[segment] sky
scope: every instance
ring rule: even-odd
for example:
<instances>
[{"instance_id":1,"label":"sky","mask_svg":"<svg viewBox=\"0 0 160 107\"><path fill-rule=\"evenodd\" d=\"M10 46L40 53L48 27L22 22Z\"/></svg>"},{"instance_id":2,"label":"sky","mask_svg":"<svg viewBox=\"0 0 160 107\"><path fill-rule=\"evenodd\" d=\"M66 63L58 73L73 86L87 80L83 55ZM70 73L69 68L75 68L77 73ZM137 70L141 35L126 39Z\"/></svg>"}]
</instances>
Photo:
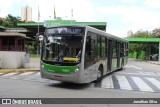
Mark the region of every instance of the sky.
<instances>
[{"instance_id":1,"label":"sky","mask_svg":"<svg viewBox=\"0 0 160 107\"><path fill-rule=\"evenodd\" d=\"M32 7L32 20L36 22L38 21L38 7L39 5L40 17L40 21L42 22L45 20L50 20L54 19L54 8L55 6L56 17L60 17L64 20L70 20L72 15L71 9L72 10L73 8L73 15L74 19L78 22L107 22L107 25L106 32L121 37L126 37L129 30L133 30L133 33L140 30L145 31L151 31L156 28L160 26L160 0L5 0L2 2L1 0L0 7L0 17L5 17L9 14L21 17L21 7L23 7L27 5L31 7Z\"/></svg>"}]
</instances>

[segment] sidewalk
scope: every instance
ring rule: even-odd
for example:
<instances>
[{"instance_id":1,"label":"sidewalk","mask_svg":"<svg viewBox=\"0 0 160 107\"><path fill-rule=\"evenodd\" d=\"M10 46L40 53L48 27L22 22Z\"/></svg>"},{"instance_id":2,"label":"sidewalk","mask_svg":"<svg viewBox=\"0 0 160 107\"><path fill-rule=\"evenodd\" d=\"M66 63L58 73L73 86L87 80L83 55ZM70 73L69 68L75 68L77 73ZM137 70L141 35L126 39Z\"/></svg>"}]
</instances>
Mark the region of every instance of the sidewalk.
<instances>
[{"instance_id":1,"label":"sidewalk","mask_svg":"<svg viewBox=\"0 0 160 107\"><path fill-rule=\"evenodd\" d=\"M127 60L132 59L130 60L140 61L144 61L151 64L160 65L160 62L158 61L150 61L137 59L134 58L130 58Z\"/></svg>"},{"instance_id":2,"label":"sidewalk","mask_svg":"<svg viewBox=\"0 0 160 107\"><path fill-rule=\"evenodd\" d=\"M30 58L30 63L28 68L24 68L14 69L0 69L0 73L4 73L15 72L39 72L40 70L40 58Z\"/></svg>"},{"instance_id":3,"label":"sidewalk","mask_svg":"<svg viewBox=\"0 0 160 107\"><path fill-rule=\"evenodd\" d=\"M149 63L153 64L160 65L160 62L158 61L146 61Z\"/></svg>"}]
</instances>

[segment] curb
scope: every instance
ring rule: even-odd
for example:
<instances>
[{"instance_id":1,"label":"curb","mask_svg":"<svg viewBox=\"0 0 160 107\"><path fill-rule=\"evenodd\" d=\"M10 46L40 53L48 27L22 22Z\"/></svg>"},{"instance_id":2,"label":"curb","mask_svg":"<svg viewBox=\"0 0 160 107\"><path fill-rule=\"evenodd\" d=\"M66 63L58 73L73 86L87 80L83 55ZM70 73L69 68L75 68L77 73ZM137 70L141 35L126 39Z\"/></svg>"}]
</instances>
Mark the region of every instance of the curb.
<instances>
[{"instance_id":1,"label":"curb","mask_svg":"<svg viewBox=\"0 0 160 107\"><path fill-rule=\"evenodd\" d=\"M30 72L40 72L40 70L38 69L0 69L0 73L12 73L13 72L17 73Z\"/></svg>"},{"instance_id":2,"label":"curb","mask_svg":"<svg viewBox=\"0 0 160 107\"><path fill-rule=\"evenodd\" d=\"M152 62L146 61L149 63L153 64L160 65L160 63L158 62Z\"/></svg>"}]
</instances>

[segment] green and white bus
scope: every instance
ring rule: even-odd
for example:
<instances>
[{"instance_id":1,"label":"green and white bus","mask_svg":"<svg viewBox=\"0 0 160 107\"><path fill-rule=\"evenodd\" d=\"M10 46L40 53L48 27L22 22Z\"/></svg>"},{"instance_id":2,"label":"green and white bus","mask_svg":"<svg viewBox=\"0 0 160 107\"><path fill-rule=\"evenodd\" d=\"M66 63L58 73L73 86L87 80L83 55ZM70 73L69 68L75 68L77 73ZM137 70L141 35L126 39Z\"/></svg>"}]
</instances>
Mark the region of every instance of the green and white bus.
<instances>
[{"instance_id":1,"label":"green and white bus","mask_svg":"<svg viewBox=\"0 0 160 107\"><path fill-rule=\"evenodd\" d=\"M128 51L128 44L127 40L114 36L105 32L92 27L87 26L71 25L57 25L59 26L55 26L47 28L46 28L45 32L43 36L42 45L40 68L41 73L41 77L49 79L62 81L66 82L81 83L88 83L93 81L97 81L101 80L103 76L114 71L118 69L122 69L125 64L127 63Z\"/></svg>"}]
</instances>

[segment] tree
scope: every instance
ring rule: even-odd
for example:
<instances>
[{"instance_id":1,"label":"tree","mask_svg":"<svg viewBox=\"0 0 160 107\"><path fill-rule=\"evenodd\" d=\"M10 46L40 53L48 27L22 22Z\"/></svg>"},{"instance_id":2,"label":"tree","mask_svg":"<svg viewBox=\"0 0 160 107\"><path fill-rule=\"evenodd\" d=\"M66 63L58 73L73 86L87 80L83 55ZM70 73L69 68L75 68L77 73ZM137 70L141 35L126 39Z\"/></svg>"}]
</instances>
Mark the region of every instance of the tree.
<instances>
[{"instance_id":1,"label":"tree","mask_svg":"<svg viewBox=\"0 0 160 107\"><path fill-rule=\"evenodd\" d=\"M5 20L0 20L0 25L6 27L12 27L11 23Z\"/></svg>"},{"instance_id":2,"label":"tree","mask_svg":"<svg viewBox=\"0 0 160 107\"><path fill-rule=\"evenodd\" d=\"M138 54L142 51L148 51L149 44L148 46L148 44L140 43L130 43L129 46L129 52L131 52L136 51ZM151 37L151 33L147 31L138 31L129 38L150 38ZM137 57L138 57L138 56L137 55Z\"/></svg>"},{"instance_id":3,"label":"tree","mask_svg":"<svg viewBox=\"0 0 160 107\"><path fill-rule=\"evenodd\" d=\"M152 37L159 38L160 38L160 28L155 28L152 32Z\"/></svg>"},{"instance_id":4,"label":"tree","mask_svg":"<svg viewBox=\"0 0 160 107\"><path fill-rule=\"evenodd\" d=\"M8 28L12 27L16 27L18 22L20 22L20 17L16 16L18 17L13 16L10 14L8 14L4 20L0 20L0 25L6 27L10 27Z\"/></svg>"},{"instance_id":5,"label":"tree","mask_svg":"<svg viewBox=\"0 0 160 107\"><path fill-rule=\"evenodd\" d=\"M149 32L147 31L137 31L136 33L131 36L131 37L142 38L149 38L153 35Z\"/></svg>"},{"instance_id":6,"label":"tree","mask_svg":"<svg viewBox=\"0 0 160 107\"><path fill-rule=\"evenodd\" d=\"M141 51L145 51L146 53L146 56L149 56L147 54L149 54L148 51L149 53L149 46L151 50L151 53L150 54L154 54L158 52L158 46L157 45L159 44L151 43L130 43L129 46L129 52L137 51L135 52L140 53ZM132 35L131 38L147 38L160 37L159 33L160 35L160 29L156 28L158 29L155 29L151 32L153 33L151 33L147 31L139 31Z\"/></svg>"}]
</instances>

